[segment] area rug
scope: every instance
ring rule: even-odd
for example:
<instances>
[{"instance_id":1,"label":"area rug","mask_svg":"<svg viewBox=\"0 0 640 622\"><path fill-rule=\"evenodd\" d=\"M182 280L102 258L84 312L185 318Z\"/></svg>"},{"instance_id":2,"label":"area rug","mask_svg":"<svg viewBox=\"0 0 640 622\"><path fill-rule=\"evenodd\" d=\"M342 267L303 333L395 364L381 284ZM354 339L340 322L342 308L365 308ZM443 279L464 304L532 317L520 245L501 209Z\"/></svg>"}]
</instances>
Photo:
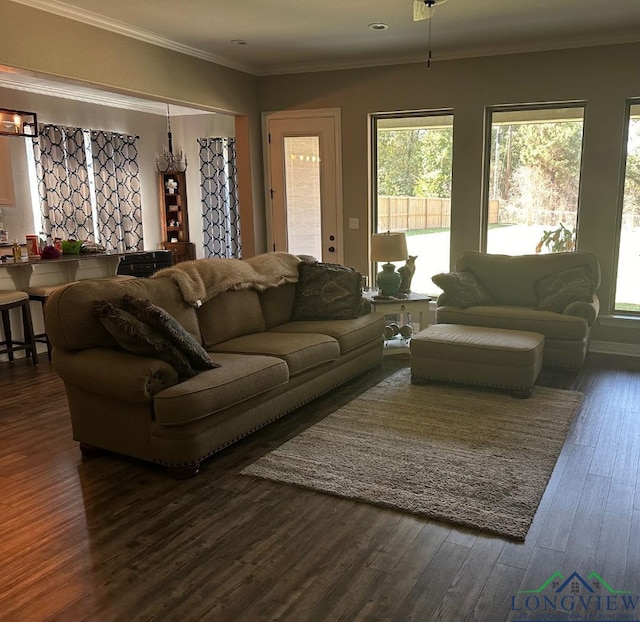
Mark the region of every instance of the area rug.
<instances>
[{"instance_id":1,"label":"area rug","mask_svg":"<svg viewBox=\"0 0 640 622\"><path fill-rule=\"evenodd\" d=\"M518 540L525 538L582 398L581 393L536 386L530 399L515 399L505 392L446 385L411 385L409 369L404 368L243 470L244 474L315 490L497 534Z\"/></svg>"}]
</instances>

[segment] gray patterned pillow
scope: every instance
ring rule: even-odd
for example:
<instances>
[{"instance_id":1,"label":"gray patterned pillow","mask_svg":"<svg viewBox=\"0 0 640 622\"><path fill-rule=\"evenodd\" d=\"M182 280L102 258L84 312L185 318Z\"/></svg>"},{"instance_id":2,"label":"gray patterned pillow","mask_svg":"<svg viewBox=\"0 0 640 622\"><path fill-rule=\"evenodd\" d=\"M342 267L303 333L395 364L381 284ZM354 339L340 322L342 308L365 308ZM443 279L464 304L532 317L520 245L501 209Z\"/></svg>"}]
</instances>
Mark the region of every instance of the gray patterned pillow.
<instances>
[{"instance_id":1,"label":"gray patterned pillow","mask_svg":"<svg viewBox=\"0 0 640 622\"><path fill-rule=\"evenodd\" d=\"M336 264L318 262L314 263L301 262L298 266L299 274L299 279L296 286L291 320L316 320L347 319L356 318L367 310L362 301L362 277L356 270Z\"/></svg>"},{"instance_id":2,"label":"gray patterned pillow","mask_svg":"<svg viewBox=\"0 0 640 622\"><path fill-rule=\"evenodd\" d=\"M537 309L554 311L562 314L567 304L576 301L592 302L595 291L595 283L590 271L587 267L578 267L553 274L538 280L534 286L534 290L538 299Z\"/></svg>"},{"instance_id":3,"label":"gray patterned pillow","mask_svg":"<svg viewBox=\"0 0 640 622\"><path fill-rule=\"evenodd\" d=\"M493 304L491 297L472 271L463 271L461 272L442 273L432 276L432 282L439 287L445 292L438 298L438 305L441 306L447 305L465 308L478 305L489 305Z\"/></svg>"},{"instance_id":4,"label":"gray patterned pillow","mask_svg":"<svg viewBox=\"0 0 640 622\"><path fill-rule=\"evenodd\" d=\"M138 319L161 333L177 348L185 355L194 369L199 370L213 369L220 366L212 361L206 351L182 325L170 314L165 310L153 304L150 300L143 298L137 298L127 293L122 300L122 305L124 309Z\"/></svg>"},{"instance_id":5,"label":"gray patterned pillow","mask_svg":"<svg viewBox=\"0 0 640 622\"><path fill-rule=\"evenodd\" d=\"M190 364L186 356L173 345L157 330L140 321L131 314L104 300L100 300L93 303L93 309L102 324L115 340L121 348L136 355L160 359L170 364L176 371L180 380L189 378L197 374Z\"/></svg>"}]
</instances>

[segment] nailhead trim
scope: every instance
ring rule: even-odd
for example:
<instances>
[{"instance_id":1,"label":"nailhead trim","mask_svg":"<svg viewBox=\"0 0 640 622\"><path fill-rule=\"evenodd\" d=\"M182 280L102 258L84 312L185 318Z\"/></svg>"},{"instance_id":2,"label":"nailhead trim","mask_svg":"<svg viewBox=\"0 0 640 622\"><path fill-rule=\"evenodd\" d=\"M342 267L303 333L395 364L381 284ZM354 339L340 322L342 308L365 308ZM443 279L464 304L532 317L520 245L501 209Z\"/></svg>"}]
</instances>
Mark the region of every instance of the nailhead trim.
<instances>
[{"instance_id":1,"label":"nailhead trim","mask_svg":"<svg viewBox=\"0 0 640 622\"><path fill-rule=\"evenodd\" d=\"M449 378L433 376L421 376L411 375L411 381L417 380L447 382L458 384L467 384L477 386L481 386L514 390L529 390L535 385L520 385L516 386L503 384L498 384L461 380L457 380Z\"/></svg>"},{"instance_id":2,"label":"nailhead trim","mask_svg":"<svg viewBox=\"0 0 640 622\"><path fill-rule=\"evenodd\" d=\"M346 378L329 386L324 390L311 396L259 425L230 440L223 444L219 445L214 449L199 457L195 461L187 463L174 463L153 459L152 462L163 466L176 468L196 466L206 459L233 444L286 415L343 384L355 378L368 372L372 369L380 365L376 363L368 367L361 371L354 373Z\"/></svg>"}]
</instances>

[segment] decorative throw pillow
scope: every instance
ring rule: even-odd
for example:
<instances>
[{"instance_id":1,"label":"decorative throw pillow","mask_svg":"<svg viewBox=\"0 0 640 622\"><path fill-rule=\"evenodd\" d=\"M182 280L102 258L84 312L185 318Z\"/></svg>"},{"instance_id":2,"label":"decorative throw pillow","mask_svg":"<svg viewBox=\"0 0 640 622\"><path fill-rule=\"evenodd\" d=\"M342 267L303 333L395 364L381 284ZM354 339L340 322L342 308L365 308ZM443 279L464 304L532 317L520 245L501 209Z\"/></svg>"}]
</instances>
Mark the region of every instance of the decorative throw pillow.
<instances>
[{"instance_id":1,"label":"decorative throw pillow","mask_svg":"<svg viewBox=\"0 0 640 622\"><path fill-rule=\"evenodd\" d=\"M361 274L354 269L335 264L318 262L314 263L302 262L298 264L299 278L296 287L291 320L315 320L350 319L358 317L365 309L362 302Z\"/></svg>"},{"instance_id":2,"label":"decorative throw pillow","mask_svg":"<svg viewBox=\"0 0 640 622\"><path fill-rule=\"evenodd\" d=\"M211 361L206 351L202 346L172 315L162 308L155 305L148 299L135 297L127 293L122 300L123 309L142 322L157 330L162 334L177 348L185 355L193 368L197 370L213 369L220 366Z\"/></svg>"},{"instance_id":3,"label":"decorative throw pillow","mask_svg":"<svg viewBox=\"0 0 640 622\"><path fill-rule=\"evenodd\" d=\"M539 280L535 283L534 288L538 301L538 309L562 313L568 304L575 301L592 302L595 291L595 283L589 268L585 266L566 270L550 275Z\"/></svg>"},{"instance_id":4,"label":"decorative throw pillow","mask_svg":"<svg viewBox=\"0 0 640 622\"><path fill-rule=\"evenodd\" d=\"M158 331L140 321L131 314L104 300L93 302L94 312L104 327L112 336L121 348L133 354L160 359L165 361L173 367L181 380L192 377L197 373L190 364L186 356L172 344Z\"/></svg>"},{"instance_id":5,"label":"decorative throw pillow","mask_svg":"<svg viewBox=\"0 0 640 622\"><path fill-rule=\"evenodd\" d=\"M462 272L440 273L432 277L432 282L442 289L444 293L439 298L438 302L439 306L449 305L464 308L480 305L491 305L493 302L489 294L472 271L463 271Z\"/></svg>"}]
</instances>

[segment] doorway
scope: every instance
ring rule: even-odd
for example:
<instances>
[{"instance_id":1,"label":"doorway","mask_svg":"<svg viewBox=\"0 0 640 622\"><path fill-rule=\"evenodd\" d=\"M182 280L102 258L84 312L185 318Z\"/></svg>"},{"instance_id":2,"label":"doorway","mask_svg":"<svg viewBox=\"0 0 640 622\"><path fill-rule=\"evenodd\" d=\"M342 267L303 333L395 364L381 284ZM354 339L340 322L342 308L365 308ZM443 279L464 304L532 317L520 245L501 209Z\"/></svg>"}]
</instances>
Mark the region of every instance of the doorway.
<instances>
[{"instance_id":1,"label":"doorway","mask_svg":"<svg viewBox=\"0 0 640 622\"><path fill-rule=\"evenodd\" d=\"M285 251L300 255L311 255L319 260L332 263L343 263L342 224L342 188L340 134L340 111L336 109L278 112L265 115L266 151L266 200L269 207L269 247L275 251Z\"/></svg>"}]
</instances>

